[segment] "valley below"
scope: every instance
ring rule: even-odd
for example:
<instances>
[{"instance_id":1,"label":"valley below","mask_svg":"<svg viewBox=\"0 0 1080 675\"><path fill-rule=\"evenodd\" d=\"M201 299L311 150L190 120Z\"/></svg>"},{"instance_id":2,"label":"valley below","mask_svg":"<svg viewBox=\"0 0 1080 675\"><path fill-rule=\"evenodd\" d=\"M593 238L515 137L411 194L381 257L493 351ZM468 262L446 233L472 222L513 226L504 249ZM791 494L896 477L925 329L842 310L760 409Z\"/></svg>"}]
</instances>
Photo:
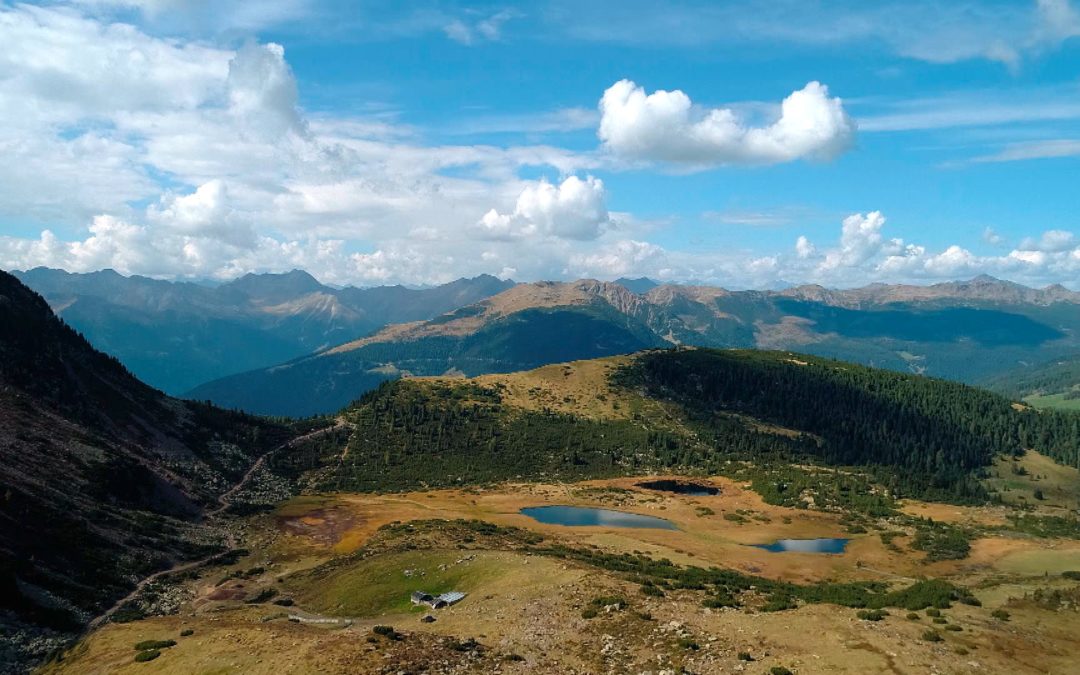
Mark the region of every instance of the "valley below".
<instances>
[{"instance_id":1,"label":"valley below","mask_svg":"<svg viewBox=\"0 0 1080 675\"><path fill-rule=\"evenodd\" d=\"M175 599L164 615L106 625L41 671L47 673L352 673L541 672L545 673L784 672L980 673L1070 673L1080 651L1080 540L1035 536L1008 526L1012 506L959 507L908 500L891 516L874 517L769 505L745 483L720 476L692 477L720 490L716 495L688 495L637 487L645 476L567 483L510 483L483 487L374 494L322 494L297 497L268 512L243 519L245 554L230 564L208 566L163 580L155 593ZM552 505L594 507L663 518L676 528L544 525L520 513L521 508ZM971 546L966 556L939 556L912 547L929 520L966 529ZM844 553L775 553L753 546L778 539L850 538ZM411 604L409 595L416 590L438 593L454 590L467 594L458 604L437 610ZM136 643L175 640L150 663L135 662Z\"/></svg>"}]
</instances>

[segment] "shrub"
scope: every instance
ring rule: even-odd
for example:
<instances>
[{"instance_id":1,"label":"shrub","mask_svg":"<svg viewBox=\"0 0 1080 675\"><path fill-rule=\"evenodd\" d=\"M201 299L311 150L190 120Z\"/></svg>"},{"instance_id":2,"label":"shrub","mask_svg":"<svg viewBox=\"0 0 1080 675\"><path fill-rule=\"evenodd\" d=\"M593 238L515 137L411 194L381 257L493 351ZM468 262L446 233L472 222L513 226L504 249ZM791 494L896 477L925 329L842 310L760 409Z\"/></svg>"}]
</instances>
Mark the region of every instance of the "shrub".
<instances>
[{"instance_id":1,"label":"shrub","mask_svg":"<svg viewBox=\"0 0 1080 675\"><path fill-rule=\"evenodd\" d=\"M246 601L249 604L261 604L275 597L278 593L277 589L273 588L266 588L261 591L251 598Z\"/></svg>"},{"instance_id":2,"label":"shrub","mask_svg":"<svg viewBox=\"0 0 1080 675\"><path fill-rule=\"evenodd\" d=\"M702 603L704 607L711 608L740 607L740 603L731 593L721 592L714 596L708 597Z\"/></svg>"},{"instance_id":3,"label":"shrub","mask_svg":"<svg viewBox=\"0 0 1080 675\"><path fill-rule=\"evenodd\" d=\"M194 630L189 628L190 629L185 629L180 632L180 636L182 637L186 637L190 636L194 634Z\"/></svg>"},{"instance_id":4,"label":"shrub","mask_svg":"<svg viewBox=\"0 0 1080 675\"><path fill-rule=\"evenodd\" d=\"M914 612L909 612L906 616L907 620L917 621L921 619L920 615Z\"/></svg>"},{"instance_id":5,"label":"shrub","mask_svg":"<svg viewBox=\"0 0 1080 675\"><path fill-rule=\"evenodd\" d=\"M935 630L928 630L922 634L922 640L930 642L939 642L943 640L940 634Z\"/></svg>"},{"instance_id":6,"label":"shrub","mask_svg":"<svg viewBox=\"0 0 1080 675\"><path fill-rule=\"evenodd\" d=\"M464 640L459 640L453 639L449 641L448 646L455 651L464 652L468 652L477 649L481 645L473 638L468 638Z\"/></svg>"},{"instance_id":7,"label":"shrub","mask_svg":"<svg viewBox=\"0 0 1080 675\"><path fill-rule=\"evenodd\" d=\"M941 611L935 608L931 608L926 610L926 615L930 617L934 617L936 618L941 616Z\"/></svg>"},{"instance_id":8,"label":"shrub","mask_svg":"<svg viewBox=\"0 0 1080 675\"><path fill-rule=\"evenodd\" d=\"M785 667L779 666L775 666L770 669L771 675L794 675L793 671Z\"/></svg>"},{"instance_id":9,"label":"shrub","mask_svg":"<svg viewBox=\"0 0 1080 675\"><path fill-rule=\"evenodd\" d=\"M962 628L958 625L954 624L950 624L950 625L945 626L945 630L954 632L958 632L962 631Z\"/></svg>"},{"instance_id":10,"label":"shrub","mask_svg":"<svg viewBox=\"0 0 1080 675\"><path fill-rule=\"evenodd\" d=\"M770 612L783 611L797 608L797 603L793 597L782 592L778 591L770 595L761 611Z\"/></svg>"},{"instance_id":11,"label":"shrub","mask_svg":"<svg viewBox=\"0 0 1080 675\"><path fill-rule=\"evenodd\" d=\"M374 634L385 637L392 640L399 640L403 637L392 626L386 625L377 625L372 628Z\"/></svg>"},{"instance_id":12,"label":"shrub","mask_svg":"<svg viewBox=\"0 0 1080 675\"><path fill-rule=\"evenodd\" d=\"M927 552L926 560L930 562L944 560L959 560L967 557L970 552L970 533L961 527L931 522L919 527L911 545L915 549Z\"/></svg>"},{"instance_id":13,"label":"shrub","mask_svg":"<svg viewBox=\"0 0 1080 675\"><path fill-rule=\"evenodd\" d=\"M620 611L628 606L626 599L620 596L600 596L590 600L590 605L597 608L613 606Z\"/></svg>"},{"instance_id":14,"label":"shrub","mask_svg":"<svg viewBox=\"0 0 1080 675\"><path fill-rule=\"evenodd\" d=\"M881 621L889 614L883 610L859 610L856 615L858 619L869 621Z\"/></svg>"},{"instance_id":15,"label":"shrub","mask_svg":"<svg viewBox=\"0 0 1080 675\"><path fill-rule=\"evenodd\" d=\"M1061 576L1066 579L1075 580L1080 580L1080 571L1070 570L1068 571L1064 571Z\"/></svg>"},{"instance_id":16,"label":"shrub","mask_svg":"<svg viewBox=\"0 0 1080 675\"><path fill-rule=\"evenodd\" d=\"M146 662L151 661L159 657L161 654L160 650L153 650L141 651L135 655L134 660L136 662Z\"/></svg>"},{"instance_id":17,"label":"shrub","mask_svg":"<svg viewBox=\"0 0 1080 675\"><path fill-rule=\"evenodd\" d=\"M658 587L654 585L643 585L640 590L643 595L654 597L664 597L664 592Z\"/></svg>"},{"instance_id":18,"label":"shrub","mask_svg":"<svg viewBox=\"0 0 1080 675\"><path fill-rule=\"evenodd\" d=\"M145 651L163 649L171 647L177 644L175 640L168 639L170 640L147 640L139 642L134 645L134 649L140 651Z\"/></svg>"},{"instance_id":19,"label":"shrub","mask_svg":"<svg viewBox=\"0 0 1080 675\"><path fill-rule=\"evenodd\" d=\"M883 600L882 604L887 606L900 607L908 610L915 611L931 607L942 609L948 608L952 599L957 595L956 588L951 584L942 580L924 580L915 583L909 587L886 594Z\"/></svg>"},{"instance_id":20,"label":"shrub","mask_svg":"<svg viewBox=\"0 0 1080 675\"><path fill-rule=\"evenodd\" d=\"M285 607L289 607L294 605L294 600L290 598L280 598L273 601L273 604Z\"/></svg>"},{"instance_id":21,"label":"shrub","mask_svg":"<svg viewBox=\"0 0 1080 675\"><path fill-rule=\"evenodd\" d=\"M594 618L598 615L598 611L596 607L589 606L582 610L581 615L582 619L590 619Z\"/></svg>"},{"instance_id":22,"label":"shrub","mask_svg":"<svg viewBox=\"0 0 1080 675\"><path fill-rule=\"evenodd\" d=\"M1002 621L1008 621L1010 617L1009 612L1003 609L999 608L992 611L991 616Z\"/></svg>"},{"instance_id":23,"label":"shrub","mask_svg":"<svg viewBox=\"0 0 1080 675\"><path fill-rule=\"evenodd\" d=\"M701 648L698 643L689 638L679 638L677 645L683 649L688 650L696 651Z\"/></svg>"},{"instance_id":24,"label":"shrub","mask_svg":"<svg viewBox=\"0 0 1080 675\"><path fill-rule=\"evenodd\" d=\"M937 616L932 618L932 622L935 624L945 624L947 623L947 619L945 617Z\"/></svg>"},{"instance_id":25,"label":"shrub","mask_svg":"<svg viewBox=\"0 0 1080 675\"><path fill-rule=\"evenodd\" d=\"M737 656L738 660L748 662L754 661L752 655L748 652L739 652Z\"/></svg>"}]
</instances>

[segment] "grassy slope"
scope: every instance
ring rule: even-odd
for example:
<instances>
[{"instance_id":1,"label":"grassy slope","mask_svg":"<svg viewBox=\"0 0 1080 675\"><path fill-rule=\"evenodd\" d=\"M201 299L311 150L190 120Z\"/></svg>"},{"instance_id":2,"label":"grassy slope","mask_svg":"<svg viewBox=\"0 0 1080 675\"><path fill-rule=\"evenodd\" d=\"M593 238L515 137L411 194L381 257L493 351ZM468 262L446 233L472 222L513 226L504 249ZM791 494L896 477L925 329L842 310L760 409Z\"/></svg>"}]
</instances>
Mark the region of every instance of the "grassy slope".
<instances>
[{"instance_id":1,"label":"grassy slope","mask_svg":"<svg viewBox=\"0 0 1080 675\"><path fill-rule=\"evenodd\" d=\"M1041 395L1038 394L1025 396L1023 400L1033 406L1040 409L1048 409L1068 411L1080 411L1080 396L1071 395L1067 391L1062 393Z\"/></svg>"},{"instance_id":2,"label":"grassy slope","mask_svg":"<svg viewBox=\"0 0 1080 675\"><path fill-rule=\"evenodd\" d=\"M795 461L864 466L901 492L951 500L986 500L974 476L999 453L1015 454L1027 443L1054 445L1059 439L1053 434L1024 433L1025 425L1042 425L1040 414L1014 408L1007 399L962 385L781 352L720 352L709 350L680 350L550 366L527 372L473 379L414 379L389 384L367 396L348 413L356 428L346 450L324 448L322 454L294 455L279 469L307 475L308 485L325 489L370 491L485 482L519 478L568 480L657 470L730 471L731 461L752 460L758 465L786 466ZM798 477L773 475L771 489L780 503L799 499Z\"/></svg>"}]
</instances>

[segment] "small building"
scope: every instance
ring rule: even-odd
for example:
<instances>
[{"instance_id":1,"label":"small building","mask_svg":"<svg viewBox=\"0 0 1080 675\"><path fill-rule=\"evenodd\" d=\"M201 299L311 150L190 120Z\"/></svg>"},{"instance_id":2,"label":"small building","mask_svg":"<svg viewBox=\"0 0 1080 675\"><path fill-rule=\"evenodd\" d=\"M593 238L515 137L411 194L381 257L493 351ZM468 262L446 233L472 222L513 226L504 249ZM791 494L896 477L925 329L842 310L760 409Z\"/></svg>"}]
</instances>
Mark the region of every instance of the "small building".
<instances>
[{"instance_id":1,"label":"small building","mask_svg":"<svg viewBox=\"0 0 1080 675\"><path fill-rule=\"evenodd\" d=\"M411 595L411 600L413 604L429 604L435 599L432 595L422 591L414 591Z\"/></svg>"},{"instance_id":2,"label":"small building","mask_svg":"<svg viewBox=\"0 0 1080 675\"><path fill-rule=\"evenodd\" d=\"M451 591L440 595L439 599L445 602L446 605L454 605L465 597L465 593L455 591Z\"/></svg>"},{"instance_id":3,"label":"small building","mask_svg":"<svg viewBox=\"0 0 1080 675\"><path fill-rule=\"evenodd\" d=\"M418 605L425 604L434 609L440 609L455 604L464 598L466 594L458 591L451 591L437 596L421 591L414 591L411 595L411 600L414 605Z\"/></svg>"}]
</instances>

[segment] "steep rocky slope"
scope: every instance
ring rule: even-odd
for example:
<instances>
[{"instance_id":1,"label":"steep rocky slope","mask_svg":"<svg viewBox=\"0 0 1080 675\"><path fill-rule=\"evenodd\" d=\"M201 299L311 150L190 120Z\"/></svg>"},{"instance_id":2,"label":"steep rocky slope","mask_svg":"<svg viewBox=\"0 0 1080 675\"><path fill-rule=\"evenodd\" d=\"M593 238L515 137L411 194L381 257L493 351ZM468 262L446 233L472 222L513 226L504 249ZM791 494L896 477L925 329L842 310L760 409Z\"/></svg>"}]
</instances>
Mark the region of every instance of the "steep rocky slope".
<instances>
[{"instance_id":1,"label":"steep rocky slope","mask_svg":"<svg viewBox=\"0 0 1080 675\"><path fill-rule=\"evenodd\" d=\"M44 300L9 274L0 272L0 622L0 663L9 664L13 672L71 634L129 590L138 578L181 559L198 557L218 548L220 541L197 524L204 509L245 472L256 456L286 439L291 432L284 427L218 409L172 399L135 379L117 360L99 352L54 315Z\"/></svg>"}]
</instances>

